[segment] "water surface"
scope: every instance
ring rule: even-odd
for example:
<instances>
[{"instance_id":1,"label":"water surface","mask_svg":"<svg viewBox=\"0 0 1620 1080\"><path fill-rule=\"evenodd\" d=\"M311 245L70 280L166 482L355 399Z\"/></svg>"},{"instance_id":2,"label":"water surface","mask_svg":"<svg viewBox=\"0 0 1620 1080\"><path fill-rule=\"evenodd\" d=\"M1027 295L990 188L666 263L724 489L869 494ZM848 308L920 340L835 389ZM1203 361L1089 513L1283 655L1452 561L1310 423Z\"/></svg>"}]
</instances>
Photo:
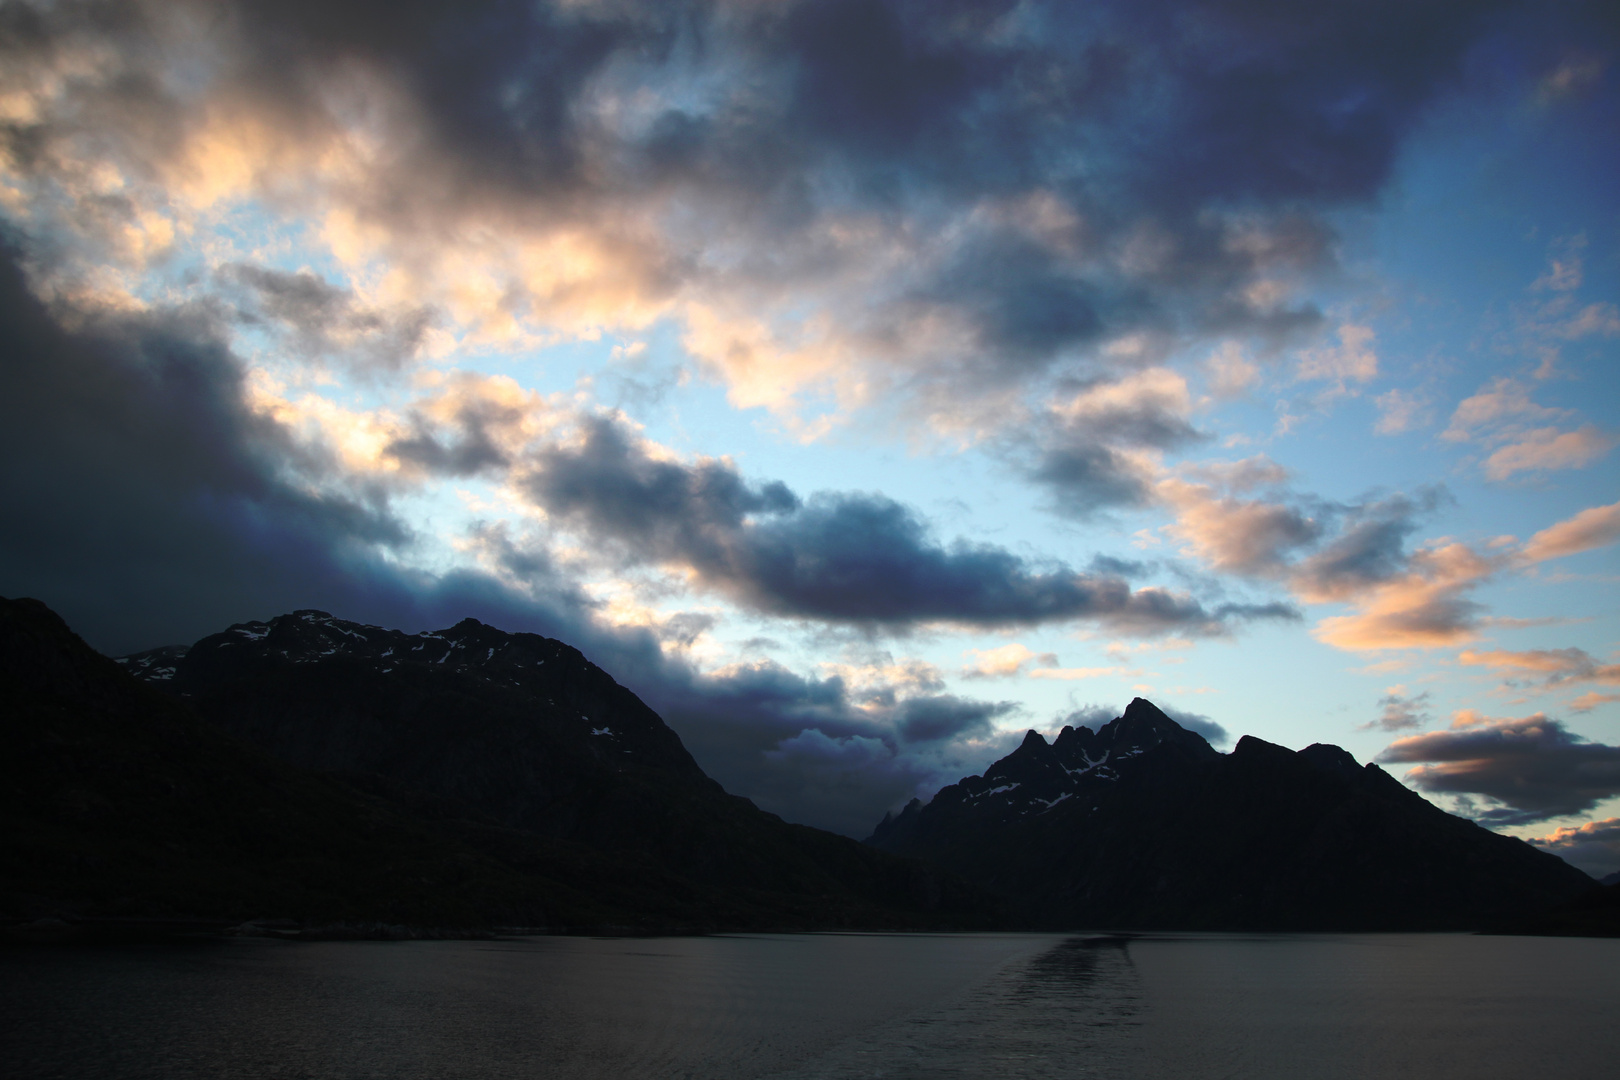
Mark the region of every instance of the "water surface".
<instances>
[{"instance_id":1,"label":"water surface","mask_svg":"<svg viewBox=\"0 0 1620 1080\"><path fill-rule=\"evenodd\" d=\"M1076 1078L1245 1077L1608 1078L1620 1053L1620 941L1423 935L1149 935L778 935L659 939L530 938L496 942L312 943L229 941L203 945L0 952L0 1073L19 1078L351 1078L580 1080L605 1077L812 1080L949 1077Z\"/></svg>"}]
</instances>

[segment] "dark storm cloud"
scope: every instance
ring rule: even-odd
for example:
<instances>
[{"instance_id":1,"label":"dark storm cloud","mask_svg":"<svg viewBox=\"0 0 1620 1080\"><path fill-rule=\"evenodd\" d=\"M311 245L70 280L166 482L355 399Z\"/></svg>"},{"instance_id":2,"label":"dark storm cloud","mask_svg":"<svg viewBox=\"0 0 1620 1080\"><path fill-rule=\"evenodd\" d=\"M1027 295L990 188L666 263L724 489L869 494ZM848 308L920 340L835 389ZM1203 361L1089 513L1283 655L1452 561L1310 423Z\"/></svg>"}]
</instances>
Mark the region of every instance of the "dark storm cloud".
<instances>
[{"instance_id":1,"label":"dark storm cloud","mask_svg":"<svg viewBox=\"0 0 1620 1080\"><path fill-rule=\"evenodd\" d=\"M1065 347L1091 342L1103 335L1102 309L1113 308L1122 314L1126 305L1117 298L1108 297L1060 257L1033 241L996 233L965 246L951 262L941 267L927 287L908 298L949 308L974 326L977 340L1015 364L1047 357Z\"/></svg>"},{"instance_id":2,"label":"dark storm cloud","mask_svg":"<svg viewBox=\"0 0 1620 1080\"><path fill-rule=\"evenodd\" d=\"M994 719L1011 711L1014 707L1011 703L979 701L948 695L908 699L899 707L896 728L903 739L911 743L932 742L964 735L989 733Z\"/></svg>"},{"instance_id":3,"label":"dark storm cloud","mask_svg":"<svg viewBox=\"0 0 1620 1080\"><path fill-rule=\"evenodd\" d=\"M1620 794L1620 747L1594 743L1566 730L1560 722L1539 714L1521 719L1478 722L1396 740L1378 756L1386 763L1424 763L1406 774L1423 791L1467 797L1480 795L1497 804L1473 815L1488 825L1514 825L1587 812L1603 800Z\"/></svg>"},{"instance_id":4,"label":"dark storm cloud","mask_svg":"<svg viewBox=\"0 0 1620 1080\"><path fill-rule=\"evenodd\" d=\"M885 811L975 771L1012 748L987 737L991 721L1014 710L1008 703L984 702L943 694L920 694L879 709L869 708L872 691L854 696L841 677L806 678L768 660L685 679L666 678L648 690L634 687L669 720L702 766L731 790L746 793L763 809L859 837L866 835ZM970 737L985 745L965 748L954 740Z\"/></svg>"},{"instance_id":5,"label":"dark storm cloud","mask_svg":"<svg viewBox=\"0 0 1620 1080\"><path fill-rule=\"evenodd\" d=\"M1167 632L1220 633L1226 620L1295 617L1282 605L1226 605L1208 610L1191 598L1152 588L1133 590L1122 577L1036 565L1006 550L984 544L940 544L911 509L877 494L819 494L804 501L780 483L751 486L727 463L712 460L692 465L650 457L615 420L594 418L577 444L549 446L532 454L518 473L518 485L554 520L577 527L630 560L688 566L708 585L755 609L772 614L899 628L925 620L992 626L1089 619L1137 633Z\"/></svg>"},{"instance_id":6,"label":"dark storm cloud","mask_svg":"<svg viewBox=\"0 0 1620 1080\"><path fill-rule=\"evenodd\" d=\"M666 53L678 34L705 5L678 2L578 4L520 0L348 0L336 4L310 0L241 0L229 6L240 20L239 45L246 76L282 100L309 100L320 92L319 78L330 65L357 58L370 62L397 76L428 122L430 142L423 154L452 163L485 193L493 186L529 191L555 190L580 184L581 140L573 107L586 81L619 53L657 56Z\"/></svg>"},{"instance_id":7,"label":"dark storm cloud","mask_svg":"<svg viewBox=\"0 0 1620 1080\"><path fill-rule=\"evenodd\" d=\"M224 343L216 312L185 309L138 314L75 312L75 329L65 330L30 293L10 251L0 252L0 493L0 593L36 596L59 610L94 646L115 653L201 637L231 623L313 605L392 626L447 625L468 614L531 626L538 615L575 630L584 625L580 597L552 578L549 601L521 603L475 573L433 578L401 571L378 553L408 550L413 537L389 510L385 493L345 479L335 465L246 404L243 366Z\"/></svg>"},{"instance_id":8,"label":"dark storm cloud","mask_svg":"<svg viewBox=\"0 0 1620 1080\"><path fill-rule=\"evenodd\" d=\"M298 2L251 0L190 5L170 3L8 5L2 39L18 70L87 41L111 42L123 66L108 82L76 81L62 115L6 127L8 147L23 170L52 171L69 140L93 133L159 174L211 102L250 103L261 121L290 140L316 140L347 122L332 95L360 70L385 81L414 125L344 188L361 220L390 230L397 243L428 248L479 215L511 223L544 220L598 228L674 197L681 211L605 275L661 300L690 285L728 295L766 287L790 307L805 285L855 273L871 254L858 245L839 256L820 241L830 220L853 214L886 224L885 237L929 238L890 293L836 301L835 323L874 349L898 348L894 328L944 310L962 329L959 355L905 355L898 360L962 394L988 382L1019 383L1127 333L1253 335L1278 341L1320 324L1311 307L1248 298L1257 281L1332 271L1337 243L1325 213L1378 194L1405 136L1459 73L1471 51L1521 5L1463 0L1395 0L1310 6L1249 0L952 2L913 0L812 0L764 5L695 0ZM1128 483L1101 481L1097 457L1043 470L1103 503L1137 497ZM171 71L173 55L208 41L208 93L192 97ZM1588 7L1562 8L1561 35L1579 35Z\"/></svg>"}]
</instances>

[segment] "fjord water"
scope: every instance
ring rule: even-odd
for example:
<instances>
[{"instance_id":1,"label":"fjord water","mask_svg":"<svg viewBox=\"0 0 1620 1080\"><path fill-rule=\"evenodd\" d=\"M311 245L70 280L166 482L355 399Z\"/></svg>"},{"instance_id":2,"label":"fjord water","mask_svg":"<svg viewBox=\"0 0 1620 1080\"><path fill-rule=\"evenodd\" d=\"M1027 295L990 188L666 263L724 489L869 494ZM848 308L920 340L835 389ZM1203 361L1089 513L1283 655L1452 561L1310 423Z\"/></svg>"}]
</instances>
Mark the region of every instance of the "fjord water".
<instances>
[{"instance_id":1,"label":"fjord water","mask_svg":"<svg viewBox=\"0 0 1620 1080\"><path fill-rule=\"evenodd\" d=\"M1162 1077L1608 1077L1620 1052L1620 941L1424 935L1155 935L1151 936L973 935L778 935L648 939L530 938L490 942L298 943L250 941L0 953L0 1070L9 1077L151 1078L651 1078L825 1080L865 1077L1157 1078Z\"/></svg>"}]
</instances>

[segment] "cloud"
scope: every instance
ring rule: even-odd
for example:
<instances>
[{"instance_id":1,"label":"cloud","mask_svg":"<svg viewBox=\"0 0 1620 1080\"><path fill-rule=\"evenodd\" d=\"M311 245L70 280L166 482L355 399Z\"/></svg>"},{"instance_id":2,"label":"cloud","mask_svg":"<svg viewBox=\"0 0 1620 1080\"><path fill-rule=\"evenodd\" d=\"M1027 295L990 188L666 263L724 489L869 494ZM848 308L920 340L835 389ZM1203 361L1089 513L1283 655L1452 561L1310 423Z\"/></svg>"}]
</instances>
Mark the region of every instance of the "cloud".
<instances>
[{"instance_id":1,"label":"cloud","mask_svg":"<svg viewBox=\"0 0 1620 1080\"><path fill-rule=\"evenodd\" d=\"M748 794L763 809L850 835L865 835L885 811L916 796L928 797L941 786L978 769L1010 750L1013 737L994 730L994 721L1015 711L1011 703L979 701L911 685L889 694L872 681L856 690L839 673L823 678L806 677L768 660L733 664L683 680L666 677L645 690L629 682L677 730L702 767L731 790Z\"/></svg>"},{"instance_id":2,"label":"cloud","mask_svg":"<svg viewBox=\"0 0 1620 1080\"><path fill-rule=\"evenodd\" d=\"M1405 686L1394 686L1378 703L1382 713L1377 720L1358 726L1358 730L1379 730L1387 732L1419 728L1429 721L1427 709L1431 695L1428 691L1409 697L1404 696Z\"/></svg>"},{"instance_id":3,"label":"cloud","mask_svg":"<svg viewBox=\"0 0 1620 1080\"><path fill-rule=\"evenodd\" d=\"M408 419L385 445L382 452L408 469L440 477L465 477L481 473L502 476L529 445L576 420L576 410L558 407L536 392L525 390L511 377L456 372L427 379L430 391L410 404Z\"/></svg>"},{"instance_id":4,"label":"cloud","mask_svg":"<svg viewBox=\"0 0 1620 1080\"><path fill-rule=\"evenodd\" d=\"M310 271L287 272L252 264L236 263L223 266L216 276L227 286L240 286L247 296L238 308L238 317L250 325L274 327L285 332L295 350L311 358L335 357L365 368L401 369L417 356L435 316L422 307L383 311L364 304L351 289L336 286Z\"/></svg>"},{"instance_id":5,"label":"cloud","mask_svg":"<svg viewBox=\"0 0 1620 1080\"><path fill-rule=\"evenodd\" d=\"M1593 336L1613 337L1620 336L1620 308L1612 303L1593 303L1583 308L1555 329L1558 336L1572 340Z\"/></svg>"},{"instance_id":6,"label":"cloud","mask_svg":"<svg viewBox=\"0 0 1620 1080\"><path fill-rule=\"evenodd\" d=\"M1379 418L1374 427L1375 433L1381 435L1396 435L1424 426L1430 422L1428 403L1419 397L1398 389L1392 389L1374 399L1379 411Z\"/></svg>"},{"instance_id":7,"label":"cloud","mask_svg":"<svg viewBox=\"0 0 1620 1080\"><path fill-rule=\"evenodd\" d=\"M1051 653L1037 654L1020 644L1011 644L988 650L969 650L969 654L978 658L976 662L962 669L962 677L970 679L1005 678L1024 674L1034 679L1073 681L1120 673L1126 670L1118 666L1075 668L1059 668L1057 656Z\"/></svg>"},{"instance_id":8,"label":"cloud","mask_svg":"<svg viewBox=\"0 0 1620 1080\"><path fill-rule=\"evenodd\" d=\"M949 695L909 698L899 709L895 727L906 742L932 742L964 735L989 733L993 719L1013 711L1014 705L1008 702L986 702L970 700Z\"/></svg>"},{"instance_id":9,"label":"cloud","mask_svg":"<svg viewBox=\"0 0 1620 1080\"><path fill-rule=\"evenodd\" d=\"M1308 603L1348 603L1356 612L1321 620L1313 632L1318 639L1341 648L1359 651L1404 648L1433 648L1473 639L1484 611L1468 594L1507 564L1505 556L1481 555L1466 544L1446 540L1432 541L1408 552L1405 542L1448 495L1440 488L1351 505L1332 504L1293 495L1280 485L1284 477L1257 458L1222 468L1182 469L1183 474L1206 482L1166 474L1155 487L1159 496L1175 510L1178 519L1166 530L1186 543L1185 550L1216 570L1285 583L1295 597ZM1244 498L1237 492L1265 483L1274 487L1267 497Z\"/></svg>"},{"instance_id":10,"label":"cloud","mask_svg":"<svg viewBox=\"0 0 1620 1080\"><path fill-rule=\"evenodd\" d=\"M1527 675L1541 679L1545 685L1591 682L1620 685L1620 664L1601 664L1582 649L1572 647L1564 649L1515 651L1494 650L1483 652L1465 651L1458 656L1459 662L1466 666L1484 666L1496 673Z\"/></svg>"},{"instance_id":11,"label":"cloud","mask_svg":"<svg viewBox=\"0 0 1620 1080\"><path fill-rule=\"evenodd\" d=\"M365 569L371 552L406 549L412 538L378 491L347 480L335 459L252 407L244 369L209 312L179 309L127 313L88 308L75 313L76 330L66 331L35 301L11 257L0 260L0 335L10 344L0 355L0 563L5 593L40 596L60 609L86 637L103 648L132 649L172 640L189 640L253 613L307 606L328 591L349 595L387 587Z\"/></svg>"},{"instance_id":12,"label":"cloud","mask_svg":"<svg viewBox=\"0 0 1620 1080\"><path fill-rule=\"evenodd\" d=\"M1166 477L1158 482L1155 493L1176 512L1176 519L1167 532L1184 542L1188 551L1216 570L1268 577L1279 572L1292 552L1314 543L1325 531L1322 523L1303 509L1280 501L1241 498L1229 492L1221 493L1213 485L1194 483L1175 477Z\"/></svg>"},{"instance_id":13,"label":"cloud","mask_svg":"<svg viewBox=\"0 0 1620 1080\"><path fill-rule=\"evenodd\" d=\"M1113 666L1106 667L1066 668L1047 667L1035 668L1029 672L1029 678L1066 681L1075 681L1125 673L1125 669Z\"/></svg>"},{"instance_id":14,"label":"cloud","mask_svg":"<svg viewBox=\"0 0 1620 1080\"><path fill-rule=\"evenodd\" d=\"M1444 537L1407 548L1423 521L1451 498L1443 487L1351 504L1336 504L1297 495L1286 488L1286 475L1259 457L1218 466L1186 466L1159 474L1155 496L1175 511L1177 519L1163 530L1183 541L1184 551L1216 570L1285 584L1296 599L1309 604L1344 603L1355 610L1321 620L1312 632L1320 641L1353 651L1446 647L1472 641L1489 618L1471 593L1499 573L1610 543L1620 534L1620 505L1591 508L1538 533L1520 548L1511 537L1501 537L1483 549ZM1262 497L1246 494L1257 486L1270 488Z\"/></svg>"},{"instance_id":15,"label":"cloud","mask_svg":"<svg viewBox=\"0 0 1620 1080\"><path fill-rule=\"evenodd\" d=\"M1620 871L1620 818L1608 818L1601 820L1588 822L1578 826L1563 826L1546 836L1530 840L1533 845L1557 855L1598 879Z\"/></svg>"},{"instance_id":16,"label":"cloud","mask_svg":"<svg viewBox=\"0 0 1620 1080\"><path fill-rule=\"evenodd\" d=\"M706 460L688 464L661 456L610 417L587 419L577 441L548 445L529 453L515 475L515 485L557 525L579 530L626 560L672 566L690 573L694 582L761 613L899 629L927 621L990 627L1086 620L1145 635L1184 630L1205 634L1225 633L1228 620L1292 617L1283 606L1226 604L1208 610L1190 597L1154 587L1134 589L1116 575L1077 572L1059 564L1041 566L989 544L940 544L910 508L878 495L824 492L803 500L780 482L750 485L725 461Z\"/></svg>"},{"instance_id":17,"label":"cloud","mask_svg":"<svg viewBox=\"0 0 1620 1080\"><path fill-rule=\"evenodd\" d=\"M1589 241L1583 233L1575 236L1555 241L1552 246L1553 254L1549 255L1547 272L1530 285L1532 291L1570 292L1581 287L1584 279L1584 261L1582 253Z\"/></svg>"},{"instance_id":18,"label":"cloud","mask_svg":"<svg viewBox=\"0 0 1620 1080\"><path fill-rule=\"evenodd\" d=\"M1224 342L1208 359L1205 365L1210 376L1209 384L1210 392L1218 398L1227 399L1239 397L1260 381L1261 368L1250 359L1240 344L1236 342Z\"/></svg>"},{"instance_id":19,"label":"cloud","mask_svg":"<svg viewBox=\"0 0 1620 1080\"><path fill-rule=\"evenodd\" d=\"M1564 420L1574 415L1571 411L1537 405L1530 399L1527 387L1515 380L1501 376L1459 404L1441 438L1453 442L1475 442L1496 448L1482 462L1487 478L1500 481L1519 473L1584 467L1615 446L1617 438L1589 424L1568 431L1554 424L1531 426L1537 420Z\"/></svg>"},{"instance_id":20,"label":"cloud","mask_svg":"<svg viewBox=\"0 0 1620 1080\"><path fill-rule=\"evenodd\" d=\"M1324 642L1350 651L1372 651L1407 648L1434 648L1463 643L1476 637L1482 607L1467 595L1495 572L1499 564L1459 542L1436 542L1412 552L1402 573L1368 586L1362 594L1347 598L1358 609L1354 614L1325 618L1318 623L1312 634Z\"/></svg>"},{"instance_id":21,"label":"cloud","mask_svg":"<svg viewBox=\"0 0 1620 1080\"><path fill-rule=\"evenodd\" d=\"M1507 421L1519 419L1549 419L1565 415L1563 411L1535 404L1529 397L1528 388L1518 381L1500 376L1475 394L1463 400L1455 409L1449 424L1439 437L1448 441L1463 442L1478 438L1486 431Z\"/></svg>"},{"instance_id":22,"label":"cloud","mask_svg":"<svg viewBox=\"0 0 1620 1080\"><path fill-rule=\"evenodd\" d=\"M1314 333L1322 319L1298 292L1337 268L1333 211L1373 198L1388 178L1405 137L1493 24L1476 5L1447 1L1264 11L1240 4L1005 2L949 7L871 0L763 5L690 2L350 3L337 15L307 3L152 1L101 20L90 5L23 5L5 55L23 122L14 141L20 196L41 221L56 213L79 250L161 246L209 215L253 209L311 214L336 261L378 275L380 295L410 298L474 341L584 334L675 319L696 358L743 402L791 411L828 392L851 407L887 394L910 398L918 415L949 423L1077 366L1115 375L1139 365L1109 350L1134 341L1251 340L1266 348ZM1361 380L1368 353L1345 332L1333 377ZM175 55L199 58L176 79Z\"/></svg>"},{"instance_id":23,"label":"cloud","mask_svg":"<svg viewBox=\"0 0 1620 1080\"><path fill-rule=\"evenodd\" d=\"M1184 377L1163 367L1153 367L1117 378L1094 380L1078 388L1053 394L1033 428L1034 434L1022 443L1015 442L1014 456L1026 460L1025 473L1054 493L1053 508L1064 515L1083 518L1101 509L1143 505L1150 500L1156 467L1148 454L1194 443L1205 438L1189 421L1193 403Z\"/></svg>"},{"instance_id":24,"label":"cloud","mask_svg":"<svg viewBox=\"0 0 1620 1080\"><path fill-rule=\"evenodd\" d=\"M1522 433L1517 440L1494 451L1484 462L1484 471L1490 480L1503 480L1519 472L1544 471L1583 467L1602 456L1616 444L1616 438L1590 424L1571 431L1563 431L1550 427L1531 429Z\"/></svg>"},{"instance_id":25,"label":"cloud","mask_svg":"<svg viewBox=\"0 0 1620 1080\"><path fill-rule=\"evenodd\" d=\"M1378 756L1384 763L1424 763L1406 773L1409 780L1427 793L1485 797L1491 805L1473 815L1490 826L1523 824L1591 811L1598 803L1620 793L1620 747L1590 742L1540 713L1520 719L1494 719L1459 713L1450 729L1397 739Z\"/></svg>"},{"instance_id":26,"label":"cloud","mask_svg":"<svg viewBox=\"0 0 1620 1080\"><path fill-rule=\"evenodd\" d=\"M1067 516L1086 518L1101 510L1139 506L1147 502L1151 491L1152 467L1135 455L1099 443L1067 438L1050 442L1040 448L1038 460L1028 471L1029 477L1054 492L1053 509Z\"/></svg>"},{"instance_id":27,"label":"cloud","mask_svg":"<svg viewBox=\"0 0 1620 1080\"><path fill-rule=\"evenodd\" d=\"M1296 377L1302 380L1336 382L1341 388L1350 383L1365 383L1377 377L1379 369L1379 360L1371 345L1376 336L1369 327L1349 323L1339 326L1337 331L1340 342L1338 346L1309 349L1301 353L1296 370Z\"/></svg>"},{"instance_id":28,"label":"cloud","mask_svg":"<svg viewBox=\"0 0 1620 1080\"><path fill-rule=\"evenodd\" d=\"M1524 547L1521 557L1526 563L1535 563L1575 554L1613 543L1620 538L1620 501L1609 505L1588 508L1567 519L1534 534Z\"/></svg>"},{"instance_id":29,"label":"cloud","mask_svg":"<svg viewBox=\"0 0 1620 1080\"><path fill-rule=\"evenodd\" d=\"M1229 742L1231 737L1227 729L1222 725L1205 715L1177 708L1173 706L1167 707L1161 706L1161 711L1183 727L1200 735L1214 746L1218 747Z\"/></svg>"},{"instance_id":30,"label":"cloud","mask_svg":"<svg viewBox=\"0 0 1620 1080\"><path fill-rule=\"evenodd\" d=\"M1366 596L1372 589L1391 584L1409 570L1411 559L1405 549L1406 540L1417 530L1420 519L1432 513L1446 496L1438 489L1429 489L1415 499L1397 495L1376 502L1345 508L1340 533L1322 548L1289 569L1290 584L1296 594L1311 602L1337 601Z\"/></svg>"},{"instance_id":31,"label":"cloud","mask_svg":"<svg viewBox=\"0 0 1620 1080\"><path fill-rule=\"evenodd\" d=\"M1057 665L1057 657L1052 653L1037 654L1018 642L987 650L972 649L965 654L975 657L974 662L962 668L962 677L970 679L1006 678L1018 675L1033 662L1049 667Z\"/></svg>"}]
</instances>

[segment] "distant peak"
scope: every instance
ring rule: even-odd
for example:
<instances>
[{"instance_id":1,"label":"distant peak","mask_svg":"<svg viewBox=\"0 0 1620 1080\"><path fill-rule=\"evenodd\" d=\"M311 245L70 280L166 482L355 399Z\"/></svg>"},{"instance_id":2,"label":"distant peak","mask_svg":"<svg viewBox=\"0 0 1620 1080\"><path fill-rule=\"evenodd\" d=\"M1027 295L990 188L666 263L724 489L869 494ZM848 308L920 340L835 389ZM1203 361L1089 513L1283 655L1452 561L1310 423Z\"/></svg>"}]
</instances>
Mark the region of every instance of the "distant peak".
<instances>
[{"instance_id":1,"label":"distant peak","mask_svg":"<svg viewBox=\"0 0 1620 1080\"><path fill-rule=\"evenodd\" d=\"M1298 752L1298 756L1322 770L1343 775L1355 775L1361 772L1361 766L1351 754L1340 747L1331 744L1315 743Z\"/></svg>"},{"instance_id":2,"label":"distant peak","mask_svg":"<svg viewBox=\"0 0 1620 1080\"><path fill-rule=\"evenodd\" d=\"M1027 747L1034 743L1038 744L1042 747L1048 747L1047 740L1038 732L1033 729L1029 729L1019 748Z\"/></svg>"},{"instance_id":3,"label":"distant peak","mask_svg":"<svg viewBox=\"0 0 1620 1080\"><path fill-rule=\"evenodd\" d=\"M1144 698L1137 697L1132 699L1124 711L1123 718L1129 720L1150 721L1155 722L1162 721L1174 724L1176 722L1150 701Z\"/></svg>"}]
</instances>

